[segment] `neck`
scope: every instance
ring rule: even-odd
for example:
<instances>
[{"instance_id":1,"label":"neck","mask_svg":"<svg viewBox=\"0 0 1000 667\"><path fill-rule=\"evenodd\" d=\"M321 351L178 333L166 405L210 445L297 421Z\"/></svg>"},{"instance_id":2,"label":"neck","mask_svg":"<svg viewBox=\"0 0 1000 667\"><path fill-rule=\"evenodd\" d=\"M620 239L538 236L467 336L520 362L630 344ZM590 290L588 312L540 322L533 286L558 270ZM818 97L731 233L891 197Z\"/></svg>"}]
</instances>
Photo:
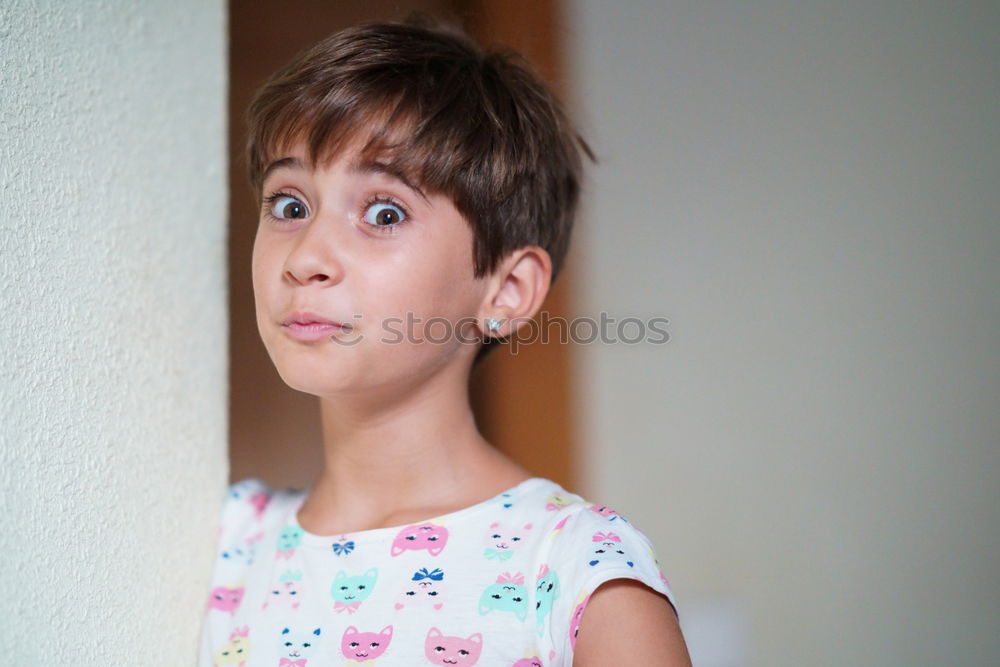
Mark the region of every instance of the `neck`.
<instances>
[{"instance_id":1,"label":"neck","mask_svg":"<svg viewBox=\"0 0 1000 667\"><path fill-rule=\"evenodd\" d=\"M308 531L321 534L343 533L411 522L481 502L531 476L488 443L479 432L468 400L467 378L450 378L444 373L425 379L420 385L369 400L320 397L325 462L298 517Z\"/></svg>"}]
</instances>

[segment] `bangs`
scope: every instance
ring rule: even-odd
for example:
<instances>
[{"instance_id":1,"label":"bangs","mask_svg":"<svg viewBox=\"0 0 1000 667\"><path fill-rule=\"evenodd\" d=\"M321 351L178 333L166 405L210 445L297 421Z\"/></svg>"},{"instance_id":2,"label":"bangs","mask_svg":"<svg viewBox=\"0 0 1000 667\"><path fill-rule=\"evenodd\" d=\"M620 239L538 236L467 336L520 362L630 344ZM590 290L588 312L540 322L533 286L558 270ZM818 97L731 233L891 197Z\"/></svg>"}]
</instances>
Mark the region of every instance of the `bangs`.
<instances>
[{"instance_id":1,"label":"bangs","mask_svg":"<svg viewBox=\"0 0 1000 667\"><path fill-rule=\"evenodd\" d=\"M248 138L247 165L255 195L260 197L266 165L285 156L294 145L304 144L311 165L326 165L346 151L355 152L363 160L383 163L425 191L448 195L467 219L472 219L478 206L496 204L510 191L511 173L503 167L511 163L499 157L495 137L500 125L496 117L471 104L467 80L464 85L442 86L438 81L432 94L411 87L386 93L378 89L342 86L325 90L323 96L271 97L273 101L284 100L285 104L267 109L253 109L257 120L250 125L259 131ZM473 181L478 188L473 198Z\"/></svg>"},{"instance_id":2,"label":"bangs","mask_svg":"<svg viewBox=\"0 0 1000 667\"><path fill-rule=\"evenodd\" d=\"M352 106L319 102L311 104L293 103L272 111L272 122L260 125L261 131L258 136L251 136L247 148L247 161L251 183L259 197L266 166L290 153L294 146L304 144L309 163L318 166L327 165L345 152L356 151L360 158L388 163L415 182L422 182L421 175L413 171L413 164L405 170L398 157L405 155L412 141L407 140L415 122L411 115L402 114L400 100L371 99Z\"/></svg>"}]
</instances>

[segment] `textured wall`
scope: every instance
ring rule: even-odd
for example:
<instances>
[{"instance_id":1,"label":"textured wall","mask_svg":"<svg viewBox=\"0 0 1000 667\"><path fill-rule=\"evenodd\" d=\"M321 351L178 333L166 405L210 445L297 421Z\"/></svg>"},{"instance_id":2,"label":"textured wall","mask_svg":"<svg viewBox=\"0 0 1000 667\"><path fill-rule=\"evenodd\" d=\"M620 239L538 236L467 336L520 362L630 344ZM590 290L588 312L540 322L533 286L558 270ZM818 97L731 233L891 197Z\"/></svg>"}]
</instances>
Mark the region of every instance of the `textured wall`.
<instances>
[{"instance_id":1,"label":"textured wall","mask_svg":"<svg viewBox=\"0 0 1000 667\"><path fill-rule=\"evenodd\" d=\"M2 517L0 593L0 662L8 664L85 665L192 665L226 473L225 126L225 4L220 0L33 2L6 0L0 6L0 299Z\"/></svg>"},{"instance_id":2,"label":"textured wall","mask_svg":"<svg viewBox=\"0 0 1000 667\"><path fill-rule=\"evenodd\" d=\"M600 155L580 247L585 313L670 318L671 341L664 345L590 345L581 347L591 494L631 517L657 544L685 620L696 620L710 636L695 665L994 665L1000 652L998 575L1000 486L1000 353L1000 261L999 4L981 2L639 1L624 4L587 0L573 3L577 108Z\"/></svg>"}]
</instances>

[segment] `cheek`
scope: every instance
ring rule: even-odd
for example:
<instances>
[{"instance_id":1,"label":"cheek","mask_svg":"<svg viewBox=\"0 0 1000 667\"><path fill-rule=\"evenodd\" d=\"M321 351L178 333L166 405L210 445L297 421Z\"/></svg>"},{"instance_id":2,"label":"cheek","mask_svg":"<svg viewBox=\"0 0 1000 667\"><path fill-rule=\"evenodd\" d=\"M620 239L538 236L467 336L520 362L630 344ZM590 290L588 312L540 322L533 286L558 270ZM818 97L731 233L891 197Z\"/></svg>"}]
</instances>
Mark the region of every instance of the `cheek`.
<instances>
[{"instance_id":1,"label":"cheek","mask_svg":"<svg viewBox=\"0 0 1000 667\"><path fill-rule=\"evenodd\" d=\"M265 246L261 243L258 237L255 241L252 254L251 263L251 269L252 285L255 296L258 298L263 295L262 291L266 284L265 277L268 267L268 257Z\"/></svg>"},{"instance_id":2,"label":"cheek","mask_svg":"<svg viewBox=\"0 0 1000 667\"><path fill-rule=\"evenodd\" d=\"M256 308L258 315L263 315L275 295L276 290L280 289L280 276L282 269L282 256L279 248L272 244L262 243L258 241L254 246L251 262L251 279Z\"/></svg>"},{"instance_id":3,"label":"cheek","mask_svg":"<svg viewBox=\"0 0 1000 667\"><path fill-rule=\"evenodd\" d=\"M448 337L455 324L462 319L475 316L474 298L459 273L451 267L429 267L417 265L405 271L382 272L370 274L366 279L365 292L360 298L360 303L373 305L366 315L375 319L369 322L369 330L392 332L405 332L413 335L406 338L410 343L426 339L439 342Z\"/></svg>"}]
</instances>

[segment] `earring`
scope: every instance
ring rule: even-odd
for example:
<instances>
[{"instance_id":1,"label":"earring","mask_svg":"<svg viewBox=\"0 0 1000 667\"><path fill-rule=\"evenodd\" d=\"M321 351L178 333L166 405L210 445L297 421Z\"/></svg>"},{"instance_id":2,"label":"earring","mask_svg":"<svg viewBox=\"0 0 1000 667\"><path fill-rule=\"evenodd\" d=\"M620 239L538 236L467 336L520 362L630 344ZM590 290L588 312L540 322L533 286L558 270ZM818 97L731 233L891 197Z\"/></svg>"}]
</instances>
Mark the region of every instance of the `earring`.
<instances>
[{"instance_id":1,"label":"earring","mask_svg":"<svg viewBox=\"0 0 1000 667\"><path fill-rule=\"evenodd\" d=\"M487 319L487 328L492 332L500 331L499 330L501 326L501 321L492 317Z\"/></svg>"}]
</instances>

